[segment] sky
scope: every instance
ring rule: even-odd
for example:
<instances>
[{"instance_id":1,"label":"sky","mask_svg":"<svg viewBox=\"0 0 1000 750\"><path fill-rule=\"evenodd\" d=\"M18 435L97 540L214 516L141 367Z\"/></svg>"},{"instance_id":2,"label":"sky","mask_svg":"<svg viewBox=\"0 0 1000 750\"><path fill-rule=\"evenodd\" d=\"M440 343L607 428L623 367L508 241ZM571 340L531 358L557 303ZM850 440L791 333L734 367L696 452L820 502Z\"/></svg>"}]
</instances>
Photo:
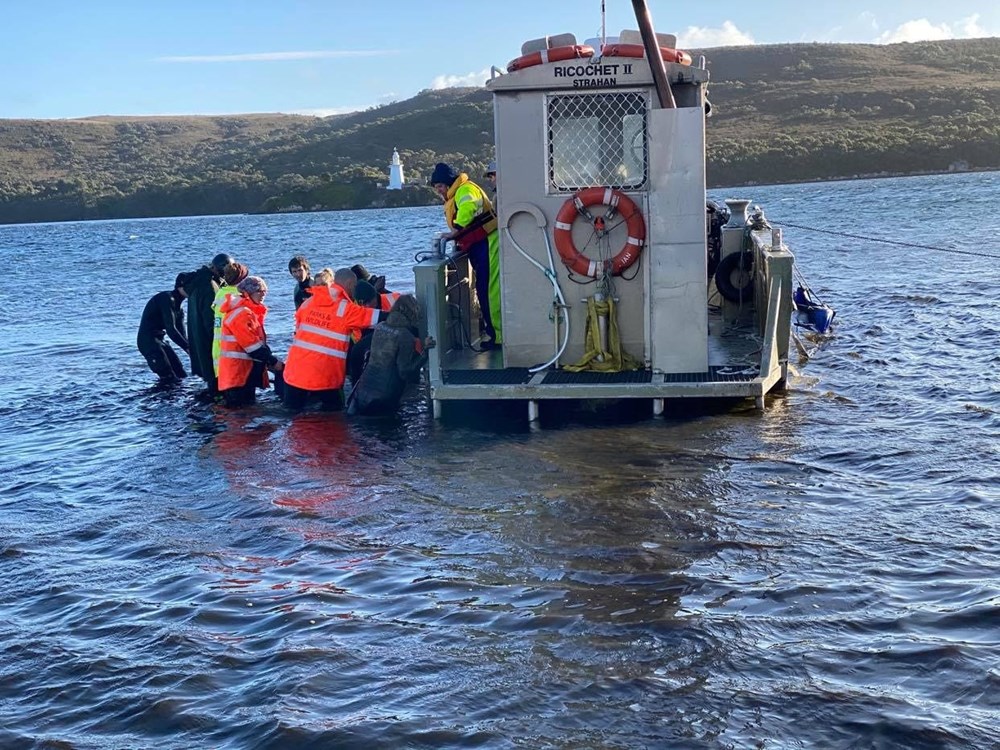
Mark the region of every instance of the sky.
<instances>
[{"instance_id":1,"label":"sky","mask_svg":"<svg viewBox=\"0 0 1000 750\"><path fill-rule=\"evenodd\" d=\"M425 89L483 84L493 66L504 68L526 40L570 31L580 42L601 35L601 0L363 0L4 0L0 28L0 118L71 118L105 115L168 115L279 112L327 116L406 99ZM921 0L842 0L834 4L801 0L758 0L753 3L705 3L647 0L656 31L677 34L679 48L798 42L886 43L940 39L1000 36L1000 4L992 0L925 1ZM605 0L607 35L636 26L631 0Z\"/></svg>"}]
</instances>

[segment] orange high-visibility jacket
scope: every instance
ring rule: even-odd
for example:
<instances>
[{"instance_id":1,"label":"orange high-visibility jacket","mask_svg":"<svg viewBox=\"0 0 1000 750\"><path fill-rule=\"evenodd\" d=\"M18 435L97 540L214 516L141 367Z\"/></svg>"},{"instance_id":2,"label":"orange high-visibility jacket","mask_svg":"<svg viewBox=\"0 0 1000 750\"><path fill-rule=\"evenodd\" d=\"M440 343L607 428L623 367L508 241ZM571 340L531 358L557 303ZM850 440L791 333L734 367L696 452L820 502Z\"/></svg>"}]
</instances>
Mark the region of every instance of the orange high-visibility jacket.
<instances>
[{"instance_id":1,"label":"orange high-visibility jacket","mask_svg":"<svg viewBox=\"0 0 1000 750\"><path fill-rule=\"evenodd\" d=\"M387 313L391 311L392 307L401 296L401 292L384 292L379 294L379 308L382 312ZM352 329L350 334L352 342L357 343L363 336L366 330L360 329Z\"/></svg>"},{"instance_id":2,"label":"orange high-visibility jacket","mask_svg":"<svg viewBox=\"0 0 1000 750\"><path fill-rule=\"evenodd\" d=\"M222 318L218 380L218 389L223 390L244 385L253 368L253 360L250 355L266 346L266 334L262 325L267 312L266 306L257 304L248 297L233 295L225 299L220 308ZM267 387L268 381L266 370L260 387Z\"/></svg>"},{"instance_id":3,"label":"orange high-visibility jacket","mask_svg":"<svg viewBox=\"0 0 1000 750\"><path fill-rule=\"evenodd\" d=\"M380 307L383 312L389 312L396 301L400 298L401 294L400 292L384 292L380 294Z\"/></svg>"},{"instance_id":4,"label":"orange high-visibility jacket","mask_svg":"<svg viewBox=\"0 0 1000 750\"><path fill-rule=\"evenodd\" d=\"M376 326L379 320L380 310L361 306L351 301L344 289L338 285L308 288L311 295L296 311L296 330L285 364L284 381L295 387L312 391L338 389L343 387L346 373L346 359L352 330Z\"/></svg>"}]
</instances>

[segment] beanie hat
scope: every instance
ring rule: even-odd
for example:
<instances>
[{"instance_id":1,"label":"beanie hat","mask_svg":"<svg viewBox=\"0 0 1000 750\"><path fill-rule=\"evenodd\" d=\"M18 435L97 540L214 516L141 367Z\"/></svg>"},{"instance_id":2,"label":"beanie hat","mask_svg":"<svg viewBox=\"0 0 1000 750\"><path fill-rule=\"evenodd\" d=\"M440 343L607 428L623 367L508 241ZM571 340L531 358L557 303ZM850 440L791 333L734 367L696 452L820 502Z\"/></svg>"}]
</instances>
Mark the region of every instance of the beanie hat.
<instances>
[{"instance_id":1,"label":"beanie hat","mask_svg":"<svg viewBox=\"0 0 1000 750\"><path fill-rule=\"evenodd\" d=\"M449 165L445 163L437 163L430 179L430 184L432 185L440 183L449 186L457 179L458 173Z\"/></svg>"},{"instance_id":2,"label":"beanie hat","mask_svg":"<svg viewBox=\"0 0 1000 750\"><path fill-rule=\"evenodd\" d=\"M351 270L360 281L368 281L371 276L370 272L361 264L357 264L353 266L352 265Z\"/></svg>"},{"instance_id":3,"label":"beanie hat","mask_svg":"<svg viewBox=\"0 0 1000 750\"><path fill-rule=\"evenodd\" d=\"M358 304L365 306L377 299L379 295L375 287L366 281L359 281L356 286L354 292L354 301Z\"/></svg>"},{"instance_id":4,"label":"beanie hat","mask_svg":"<svg viewBox=\"0 0 1000 750\"><path fill-rule=\"evenodd\" d=\"M223 271L223 277L226 284L231 286L237 284L247 278L249 271L248 267L238 262L234 261Z\"/></svg>"},{"instance_id":5,"label":"beanie hat","mask_svg":"<svg viewBox=\"0 0 1000 750\"><path fill-rule=\"evenodd\" d=\"M196 274L192 272L183 272L178 274L175 280L174 289L185 289L191 282L194 278Z\"/></svg>"},{"instance_id":6,"label":"beanie hat","mask_svg":"<svg viewBox=\"0 0 1000 750\"><path fill-rule=\"evenodd\" d=\"M237 289L243 294L247 296L259 292L267 293L268 289L267 285L263 278L256 276L248 276L237 284Z\"/></svg>"},{"instance_id":7,"label":"beanie hat","mask_svg":"<svg viewBox=\"0 0 1000 750\"><path fill-rule=\"evenodd\" d=\"M220 275L227 266L233 262L233 259L227 253L219 253L211 260L211 265Z\"/></svg>"}]
</instances>

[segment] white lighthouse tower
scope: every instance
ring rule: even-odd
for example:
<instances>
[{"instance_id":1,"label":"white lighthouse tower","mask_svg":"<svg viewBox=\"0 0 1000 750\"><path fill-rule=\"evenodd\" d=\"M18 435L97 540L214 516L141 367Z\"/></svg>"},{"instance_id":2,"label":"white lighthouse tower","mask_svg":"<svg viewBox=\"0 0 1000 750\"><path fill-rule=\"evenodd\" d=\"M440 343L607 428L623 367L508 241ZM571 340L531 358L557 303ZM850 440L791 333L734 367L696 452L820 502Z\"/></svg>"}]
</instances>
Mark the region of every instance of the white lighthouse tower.
<instances>
[{"instance_id":1,"label":"white lighthouse tower","mask_svg":"<svg viewBox=\"0 0 1000 750\"><path fill-rule=\"evenodd\" d=\"M388 190L399 190L403 188L404 181L403 169L398 152L394 147L390 165Z\"/></svg>"}]
</instances>

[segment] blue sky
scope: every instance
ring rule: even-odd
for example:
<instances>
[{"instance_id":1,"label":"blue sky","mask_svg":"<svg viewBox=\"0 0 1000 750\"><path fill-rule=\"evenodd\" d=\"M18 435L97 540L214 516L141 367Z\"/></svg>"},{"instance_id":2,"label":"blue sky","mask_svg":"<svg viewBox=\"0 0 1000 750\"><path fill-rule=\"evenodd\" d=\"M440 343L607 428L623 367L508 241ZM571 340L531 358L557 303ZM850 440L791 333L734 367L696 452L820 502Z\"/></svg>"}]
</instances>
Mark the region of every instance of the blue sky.
<instances>
[{"instance_id":1,"label":"blue sky","mask_svg":"<svg viewBox=\"0 0 1000 750\"><path fill-rule=\"evenodd\" d=\"M327 115L405 99L423 89L482 83L492 65L505 66L526 39L571 31L580 41L600 34L601 0L497 0L469 2L426 0L120 0L6 0L0 25L0 118L67 118L100 115L147 115L288 112ZM678 34L680 48L809 41L878 43L1000 35L1000 3L966 0L948 2L849 0L837 3L772 0L743 3L700 3L648 0L656 30ZM606 0L608 35L636 26L630 0Z\"/></svg>"}]
</instances>

